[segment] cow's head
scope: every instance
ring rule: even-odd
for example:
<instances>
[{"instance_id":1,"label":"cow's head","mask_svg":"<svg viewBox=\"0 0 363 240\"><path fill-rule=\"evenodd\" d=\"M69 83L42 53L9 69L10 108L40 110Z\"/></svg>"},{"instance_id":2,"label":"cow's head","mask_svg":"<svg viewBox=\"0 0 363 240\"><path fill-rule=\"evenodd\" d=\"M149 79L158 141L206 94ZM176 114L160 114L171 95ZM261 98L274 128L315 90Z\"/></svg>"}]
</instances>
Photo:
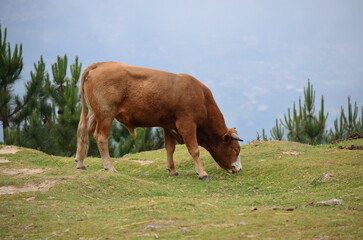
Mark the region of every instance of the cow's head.
<instances>
[{"instance_id":1,"label":"cow's head","mask_svg":"<svg viewBox=\"0 0 363 240\"><path fill-rule=\"evenodd\" d=\"M226 170L231 173L235 173L242 170L242 166L239 154L240 154L240 146L239 141L244 141L238 137L238 132L234 129L229 129L221 138L216 141L216 144L210 145L208 150L211 154L214 159L219 165L222 168Z\"/></svg>"}]
</instances>

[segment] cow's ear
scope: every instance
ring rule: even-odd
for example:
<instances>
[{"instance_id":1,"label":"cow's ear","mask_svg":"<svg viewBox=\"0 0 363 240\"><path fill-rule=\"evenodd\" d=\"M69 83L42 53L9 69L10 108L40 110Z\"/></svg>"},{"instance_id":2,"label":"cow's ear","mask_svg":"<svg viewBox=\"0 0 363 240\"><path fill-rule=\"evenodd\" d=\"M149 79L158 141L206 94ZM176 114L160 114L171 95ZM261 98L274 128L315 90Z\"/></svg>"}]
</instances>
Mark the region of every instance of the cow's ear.
<instances>
[{"instance_id":1,"label":"cow's ear","mask_svg":"<svg viewBox=\"0 0 363 240\"><path fill-rule=\"evenodd\" d=\"M227 132L223 137L223 141L227 143L231 140L231 137L229 133Z\"/></svg>"}]
</instances>

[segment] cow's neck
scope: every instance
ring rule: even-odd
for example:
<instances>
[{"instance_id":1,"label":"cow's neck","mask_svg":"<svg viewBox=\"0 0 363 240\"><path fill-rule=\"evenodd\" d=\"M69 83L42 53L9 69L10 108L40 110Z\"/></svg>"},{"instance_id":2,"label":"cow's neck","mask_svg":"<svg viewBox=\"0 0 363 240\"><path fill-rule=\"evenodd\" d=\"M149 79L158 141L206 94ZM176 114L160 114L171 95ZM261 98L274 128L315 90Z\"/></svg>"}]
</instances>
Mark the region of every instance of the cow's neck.
<instances>
[{"instance_id":1,"label":"cow's neck","mask_svg":"<svg viewBox=\"0 0 363 240\"><path fill-rule=\"evenodd\" d=\"M204 145L217 144L222 140L223 136L227 131L228 130L226 126L224 118L217 105L215 104L211 104L208 110L208 117L198 132L198 140L200 144L204 147L208 147Z\"/></svg>"},{"instance_id":2,"label":"cow's neck","mask_svg":"<svg viewBox=\"0 0 363 240\"><path fill-rule=\"evenodd\" d=\"M224 118L216 104L214 107L210 112L209 110L207 124L208 128L213 135L221 138L226 133L228 129L227 129Z\"/></svg>"}]
</instances>

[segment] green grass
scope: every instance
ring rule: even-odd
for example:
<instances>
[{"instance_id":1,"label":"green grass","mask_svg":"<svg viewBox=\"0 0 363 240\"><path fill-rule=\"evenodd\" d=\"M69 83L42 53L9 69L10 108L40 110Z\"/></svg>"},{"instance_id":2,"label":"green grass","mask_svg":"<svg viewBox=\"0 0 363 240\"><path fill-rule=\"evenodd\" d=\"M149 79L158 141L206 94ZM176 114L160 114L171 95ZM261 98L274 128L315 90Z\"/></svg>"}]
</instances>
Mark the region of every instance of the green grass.
<instances>
[{"instance_id":1,"label":"green grass","mask_svg":"<svg viewBox=\"0 0 363 240\"><path fill-rule=\"evenodd\" d=\"M47 155L34 150L24 149L16 154L0 155L12 161L8 163L0 163L0 187L9 185L22 186L26 183L48 180L62 180L48 191L0 195L0 239L250 239L363 239L363 151L338 149L338 146L363 145L363 139L330 145L312 146L289 142L255 142L242 146L241 157L244 169L233 176L220 168L203 148L201 158L206 170L213 179L209 181L199 181L195 173L193 161L184 146L178 146L175 155L177 171L181 174L177 177L167 175L166 166L166 152L162 150L127 155L122 159L112 159L119 173L111 173L102 170L102 161L97 158L86 158L87 171L77 170L73 159ZM46 168L46 173L30 175L6 175L1 171L15 168ZM334 198L343 199L343 205L331 206L311 206L311 202L328 200ZM332 173L334 177L325 182L313 182L324 173ZM141 165L131 160L155 160L150 165ZM295 151L302 154L296 155L281 154L287 151ZM27 201L30 197L36 197L31 201ZM292 207L293 211L286 211Z\"/></svg>"}]
</instances>

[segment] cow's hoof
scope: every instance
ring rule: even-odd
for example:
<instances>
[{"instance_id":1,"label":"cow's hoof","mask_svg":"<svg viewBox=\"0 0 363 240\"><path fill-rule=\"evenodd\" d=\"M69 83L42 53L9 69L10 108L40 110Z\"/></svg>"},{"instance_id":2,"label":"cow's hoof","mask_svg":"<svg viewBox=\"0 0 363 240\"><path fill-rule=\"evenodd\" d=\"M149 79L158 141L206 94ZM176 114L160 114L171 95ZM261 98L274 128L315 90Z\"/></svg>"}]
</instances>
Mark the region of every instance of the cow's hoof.
<instances>
[{"instance_id":1,"label":"cow's hoof","mask_svg":"<svg viewBox=\"0 0 363 240\"><path fill-rule=\"evenodd\" d=\"M179 176L179 173L177 172L172 173L171 170L172 169L165 169L167 170L169 175L172 176Z\"/></svg>"},{"instance_id":2,"label":"cow's hoof","mask_svg":"<svg viewBox=\"0 0 363 240\"><path fill-rule=\"evenodd\" d=\"M211 177L207 175L208 176L199 177L200 180L204 180L207 181L211 180Z\"/></svg>"},{"instance_id":3,"label":"cow's hoof","mask_svg":"<svg viewBox=\"0 0 363 240\"><path fill-rule=\"evenodd\" d=\"M86 166L79 166L81 167L76 167L76 169L85 170L87 170Z\"/></svg>"}]
</instances>

